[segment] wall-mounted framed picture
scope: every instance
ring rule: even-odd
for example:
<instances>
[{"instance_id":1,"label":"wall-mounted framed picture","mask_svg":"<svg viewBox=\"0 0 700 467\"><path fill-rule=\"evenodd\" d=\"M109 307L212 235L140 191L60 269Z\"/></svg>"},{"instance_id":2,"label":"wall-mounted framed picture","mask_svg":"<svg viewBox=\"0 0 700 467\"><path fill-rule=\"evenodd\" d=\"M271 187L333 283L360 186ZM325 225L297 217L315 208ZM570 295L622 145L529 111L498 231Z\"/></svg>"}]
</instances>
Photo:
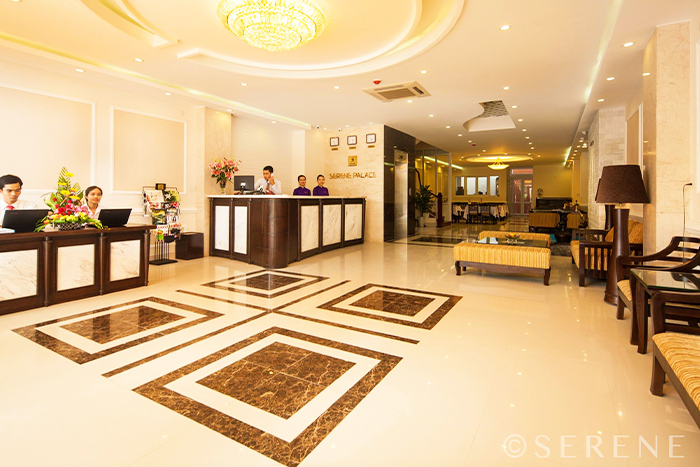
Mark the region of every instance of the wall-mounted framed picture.
<instances>
[{"instance_id":1,"label":"wall-mounted framed picture","mask_svg":"<svg viewBox=\"0 0 700 467\"><path fill-rule=\"evenodd\" d=\"M349 146L353 146L357 145L357 136L355 135L349 135L347 138L347 143Z\"/></svg>"},{"instance_id":2,"label":"wall-mounted framed picture","mask_svg":"<svg viewBox=\"0 0 700 467\"><path fill-rule=\"evenodd\" d=\"M330 147L338 147L339 145L339 137L331 137L330 140Z\"/></svg>"},{"instance_id":3,"label":"wall-mounted framed picture","mask_svg":"<svg viewBox=\"0 0 700 467\"><path fill-rule=\"evenodd\" d=\"M357 166L357 156L348 156L348 167Z\"/></svg>"},{"instance_id":4,"label":"wall-mounted framed picture","mask_svg":"<svg viewBox=\"0 0 700 467\"><path fill-rule=\"evenodd\" d=\"M366 143L369 144L375 144L376 142L376 134L372 133L366 135Z\"/></svg>"}]
</instances>

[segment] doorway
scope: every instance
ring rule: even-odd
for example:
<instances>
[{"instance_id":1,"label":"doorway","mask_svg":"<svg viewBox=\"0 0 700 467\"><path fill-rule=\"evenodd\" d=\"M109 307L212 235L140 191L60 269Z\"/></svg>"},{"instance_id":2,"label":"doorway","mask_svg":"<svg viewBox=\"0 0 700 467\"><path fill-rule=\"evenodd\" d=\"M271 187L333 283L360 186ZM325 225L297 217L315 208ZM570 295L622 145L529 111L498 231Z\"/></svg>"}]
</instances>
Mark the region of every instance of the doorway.
<instances>
[{"instance_id":1,"label":"doorway","mask_svg":"<svg viewBox=\"0 0 700 467\"><path fill-rule=\"evenodd\" d=\"M532 206L533 168L515 168L511 170L511 186L509 204L510 214L516 216L525 216L530 213Z\"/></svg>"},{"instance_id":2,"label":"doorway","mask_svg":"<svg viewBox=\"0 0 700 467\"><path fill-rule=\"evenodd\" d=\"M407 237L408 223L408 153L394 148L394 240L402 239Z\"/></svg>"}]
</instances>

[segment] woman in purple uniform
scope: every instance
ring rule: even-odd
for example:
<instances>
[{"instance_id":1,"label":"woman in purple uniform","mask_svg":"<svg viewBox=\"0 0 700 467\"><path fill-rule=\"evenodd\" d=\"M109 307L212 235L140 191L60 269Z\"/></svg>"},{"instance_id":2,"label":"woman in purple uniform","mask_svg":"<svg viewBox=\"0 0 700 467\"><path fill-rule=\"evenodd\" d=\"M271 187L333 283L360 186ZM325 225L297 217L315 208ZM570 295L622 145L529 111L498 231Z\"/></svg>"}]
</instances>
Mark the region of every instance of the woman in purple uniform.
<instances>
[{"instance_id":1,"label":"woman in purple uniform","mask_svg":"<svg viewBox=\"0 0 700 467\"><path fill-rule=\"evenodd\" d=\"M327 188L324 186L325 182L325 177L322 175L318 175L317 180L317 186L314 188L313 193L314 196L329 196L329 192Z\"/></svg>"},{"instance_id":2,"label":"woman in purple uniform","mask_svg":"<svg viewBox=\"0 0 700 467\"><path fill-rule=\"evenodd\" d=\"M298 196L309 196L311 195L311 191L309 189L305 187L306 183L306 179L305 175L299 175L298 178L298 182L299 186L293 191L293 195Z\"/></svg>"}]
</instances>

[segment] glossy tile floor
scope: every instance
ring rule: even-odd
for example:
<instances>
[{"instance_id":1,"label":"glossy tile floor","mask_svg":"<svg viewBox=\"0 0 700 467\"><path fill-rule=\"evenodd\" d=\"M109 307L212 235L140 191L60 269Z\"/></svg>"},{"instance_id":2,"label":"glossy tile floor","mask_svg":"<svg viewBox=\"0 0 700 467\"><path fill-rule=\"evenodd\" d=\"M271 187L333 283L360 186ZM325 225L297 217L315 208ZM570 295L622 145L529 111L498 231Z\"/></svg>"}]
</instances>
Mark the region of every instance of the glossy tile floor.
<instances>
[{"instance_id":1,"label":"glossy tile floor","mask_svg":"<svg viewBox=\"0 0 700 467\"><path fill-rule=\"evenodd\" d=\"M494 274L471 269L459 277L455 276L451 247L458 238L476 238L480 229L526 230L518 220L494 226L454 226L443 229L426 228L410 239L391 243L359 245L309 258L282 270L270 270L213 257L151 268L151 286L0 317L0 465L7 466L314 466L689 465L700 465L700 432L669 383L662 398L650 395L651 354L640 355L628 343L630 319L615 320L615 308L603 302L604 283L594 281L579 289L569 257L554 256L549 288L535 276Z\"/></svg>"}]
</instances>

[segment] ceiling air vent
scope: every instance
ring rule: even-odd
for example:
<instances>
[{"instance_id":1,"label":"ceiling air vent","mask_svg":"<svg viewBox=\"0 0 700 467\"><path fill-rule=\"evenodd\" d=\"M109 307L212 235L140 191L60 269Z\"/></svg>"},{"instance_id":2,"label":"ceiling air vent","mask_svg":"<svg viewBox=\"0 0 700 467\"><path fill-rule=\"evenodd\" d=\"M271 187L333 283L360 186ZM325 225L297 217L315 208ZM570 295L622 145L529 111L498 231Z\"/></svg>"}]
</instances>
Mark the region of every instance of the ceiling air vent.
<instances>
[{"instance_id":1,"label":"ceiling air vent","mask_svg":"<svg viewBox=\"0 0 700 467\"><path fill-rule=\"evenodd\" d=\"M364 91L382 101L383 102L390 102L397 99L414 98L426 97L430 95L425 88L415 81L414 82L410 82L364 89Z\"/></svg>"}]
</instances>

